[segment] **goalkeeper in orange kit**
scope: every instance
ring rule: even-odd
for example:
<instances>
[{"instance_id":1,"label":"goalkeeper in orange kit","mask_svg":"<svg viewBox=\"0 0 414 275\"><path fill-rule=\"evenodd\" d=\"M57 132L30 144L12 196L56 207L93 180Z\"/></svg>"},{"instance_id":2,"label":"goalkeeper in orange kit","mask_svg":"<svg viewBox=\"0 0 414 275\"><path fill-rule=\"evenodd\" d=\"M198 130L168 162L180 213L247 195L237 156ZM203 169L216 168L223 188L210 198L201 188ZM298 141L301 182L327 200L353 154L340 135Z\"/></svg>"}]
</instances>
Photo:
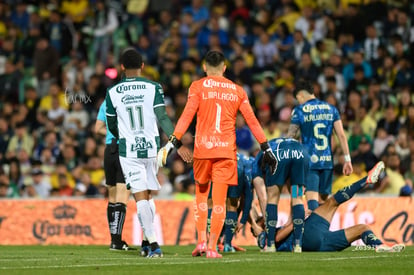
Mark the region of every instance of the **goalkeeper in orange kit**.
<instances>
[{"instance_id":1,"label":"goalkeeper in orange kit","mask_svg":"<svg viewBox=\"0 0 414 275\"><path fill-rule=\"evenodd\" d=\"M226 214L226 197L228 186L237 185L237 168L235 124L238 111L242 114L253 134L260 144L264 152L263 165L269 165L272 173L276 170L277 161L257 120L251 107L246 93L242 88L223 76L226 68L224 55L217 51L211 51L206 54L203 68L207 76L192 83L189 90L187 103L168 144L160 150L158 156L158 162L160 166L164 165L168 154L179 141L189 126L193 118L197 113L197 118L193 165L196 184L195 213L195 218L198 235L198 243L192 255L199 256L206 254L206 258L219 258L223 257L216 250L217 242L221 232ZM207 201L211 181L215 183L212 189L213 208L211 219L211 231L207 245Z\"/></svg>"}]
</instances>

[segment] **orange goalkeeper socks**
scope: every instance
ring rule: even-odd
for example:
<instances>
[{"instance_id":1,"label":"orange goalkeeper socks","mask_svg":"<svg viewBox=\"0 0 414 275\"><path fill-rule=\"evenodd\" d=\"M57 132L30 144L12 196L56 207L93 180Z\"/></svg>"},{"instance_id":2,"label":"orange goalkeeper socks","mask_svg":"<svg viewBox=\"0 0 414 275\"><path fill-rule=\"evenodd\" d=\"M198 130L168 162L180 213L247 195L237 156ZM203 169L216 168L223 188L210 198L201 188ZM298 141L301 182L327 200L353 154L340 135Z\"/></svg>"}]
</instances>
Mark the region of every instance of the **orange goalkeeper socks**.
<instances>
[{"instance_id":1,"label":"orange goalkeeper socks","mask_svg":"<svg viewBox=\"0 0 414 275\"><path fill-rule=\"evenodd\" d=\"M210 236L208 245L208 249L216 250L217 243L221 233L226 214L226 201L228 186L227 184L219 183L215 183L212 190L213 207L212 211L211 220Z\"/></svg>"},{"instance_id":2,"label":"orange goalkeeper socks","mask_svg":"<svg viewBox=\"0 0 414 275\"><path fill-rule=\"evenodd\" d=\"M198 243L205 242L207 241L207 226L208 208L207 201L210 188L211 184L209 183L204 185L196 184L196 195L194 205L194 214L198 236Z\"/></svg>"}]
</instances>

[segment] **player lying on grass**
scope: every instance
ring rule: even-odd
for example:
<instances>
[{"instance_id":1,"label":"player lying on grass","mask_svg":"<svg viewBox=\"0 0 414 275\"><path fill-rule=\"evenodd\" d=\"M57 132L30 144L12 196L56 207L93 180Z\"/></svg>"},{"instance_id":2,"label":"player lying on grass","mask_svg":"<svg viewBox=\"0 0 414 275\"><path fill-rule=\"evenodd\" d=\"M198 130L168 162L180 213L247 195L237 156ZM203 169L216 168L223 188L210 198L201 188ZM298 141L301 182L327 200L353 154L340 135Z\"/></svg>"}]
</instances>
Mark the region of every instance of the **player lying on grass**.
<instances>
[{"instance_id":1,"label":"player lying on grass","mask_svg":"<svg viewBox=\"0 0 414 275\"><path fill-rule=\"evenodd\" d=\"M351 185L340 190L328 199L326 203L315 209L305 221L302 247L303 251L340 251L350 246L353 241L360 239L368 246L374 248L376 252L400 252L404 250L405 244L396 244L392 246L388 246L382 243L371 230L368 225L360 224L345 229L334 231L329 231L330 223L339 205L349 200L359 191L368 185L372 185L378 182L380 174L385 169L384 164L381 160L369 171L367 176ZM294 246L293 225L290 219L283 227L277 228L275 239L276 247L276 251L292 251ZM258 245L263 249L265 245L266 233L263 232L258 235Z\"/></svg>"}]
</instances>

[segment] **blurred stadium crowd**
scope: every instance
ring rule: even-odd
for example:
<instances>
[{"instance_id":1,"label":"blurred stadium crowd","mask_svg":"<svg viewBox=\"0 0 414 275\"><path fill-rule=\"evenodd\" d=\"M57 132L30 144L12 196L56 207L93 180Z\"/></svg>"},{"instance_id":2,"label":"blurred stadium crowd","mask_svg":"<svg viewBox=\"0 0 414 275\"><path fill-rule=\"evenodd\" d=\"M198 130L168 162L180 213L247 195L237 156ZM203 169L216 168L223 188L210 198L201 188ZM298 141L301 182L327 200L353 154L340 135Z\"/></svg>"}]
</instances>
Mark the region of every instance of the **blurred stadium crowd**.
<instances>
[{"instance_id":1,"label":"blurred stadium crowd","mask_svg":"<svg viewBox=\"0 0 414 275\"><path fill-rule=\"evenodd\" d=\"M381 158L387 165L386 178L370 192L394 195L411 195L414 178L414 78L414 5L411 1L373 0L204 0L136 0L110 1L96 0L30 1L2 0L0 4L0 162L0 197L16 198L23 197L88 196L105 196L103 163L104 137L96 136L93 131L97 111L105 96L106 88L120 79L119 54L125 47L132 45L143 55L145 62L144 75L163 84L168 115L175 122L185 106L187 89L192 81L203 76L200 64L203 55L210 49L221 50L228 60L226 76L244 87L268 138L286 135L292 109L296 103L292 93L295 81L302 78L312 81L316 95L334 105L340 110L344 127L347 132L355 171L349 178L341 176L342 155L339 146L335 146L335 167L339 168L333 185L334 191L360 178ZM194 186L188 176L191 168L172 154L166 168L162 169L159 177L162 188L157 196L191 200ZM242 153L254 155L258 147L241 117L237 121L237 144ZM183 143L191 146L194 137L189 132L183 139Z\"/></svg>"}]
</instances>

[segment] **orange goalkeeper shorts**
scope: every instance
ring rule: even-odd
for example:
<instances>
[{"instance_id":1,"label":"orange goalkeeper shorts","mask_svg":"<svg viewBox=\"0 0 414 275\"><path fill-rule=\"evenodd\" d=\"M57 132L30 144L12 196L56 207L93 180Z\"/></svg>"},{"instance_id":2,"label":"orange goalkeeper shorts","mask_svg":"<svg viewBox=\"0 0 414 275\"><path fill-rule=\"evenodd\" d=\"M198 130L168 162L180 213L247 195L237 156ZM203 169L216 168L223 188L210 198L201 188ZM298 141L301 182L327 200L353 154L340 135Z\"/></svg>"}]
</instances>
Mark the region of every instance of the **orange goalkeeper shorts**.
<instances>
[{"instance_id":1,"label":"orange goalkeeper shorts","mask_svg":"<svg viewBox=\"0 0 414 275\"><path fill-rule=\"evenodd\" d=\"M220 183L230 185L237 185L238 181L237 174L237 160L220 158L218 159L194 159L193 167L194 171L194 175L196 183L203 184L207 184L210 180L214 183Z\"/></svg>"}]
</instances>

